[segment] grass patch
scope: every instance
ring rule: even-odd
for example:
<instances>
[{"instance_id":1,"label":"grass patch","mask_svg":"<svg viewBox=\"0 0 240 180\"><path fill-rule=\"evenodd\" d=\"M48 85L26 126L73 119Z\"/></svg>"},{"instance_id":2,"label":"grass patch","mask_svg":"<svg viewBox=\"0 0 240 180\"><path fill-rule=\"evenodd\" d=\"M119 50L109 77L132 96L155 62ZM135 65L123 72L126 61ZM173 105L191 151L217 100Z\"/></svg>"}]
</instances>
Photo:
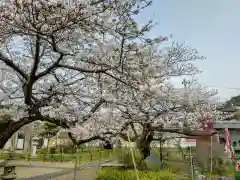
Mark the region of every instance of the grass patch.
<instances>
[{"instance_id":1,"label":"grass patch","mask_svg":"<svg viewBox=\"0 0 240 180\"><path fill-rule=\"evenodd\" d=\"M178 176L178 175L166 170L158 172L150 171L140 171L139 170L138 175L141 180L178 180L189 180L189 178L187 177L182 177ZM97 180L129 180L136 179L136 175L135 171L131 170L125 171L110 169L106 170L101 171L96 179Z\"/></svg>"}]
</instances>

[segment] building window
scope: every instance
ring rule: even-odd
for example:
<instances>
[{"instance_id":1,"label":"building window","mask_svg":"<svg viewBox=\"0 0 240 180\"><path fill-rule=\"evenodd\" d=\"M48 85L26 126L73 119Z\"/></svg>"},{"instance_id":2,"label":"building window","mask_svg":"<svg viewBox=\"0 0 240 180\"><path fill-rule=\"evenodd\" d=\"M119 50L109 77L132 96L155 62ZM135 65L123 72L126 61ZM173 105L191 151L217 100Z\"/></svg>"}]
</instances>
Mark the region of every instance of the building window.
<instances>
[{"instance_id":1,"label":"building window","mask_svg":"<svg viewBox=\"0 0 240 180\"><path fill-rule=\"evenodd\" d=\"M18 134L18 139L24 139L25 137L24 133L20 132Z\"/></svg>"}]
</instances>

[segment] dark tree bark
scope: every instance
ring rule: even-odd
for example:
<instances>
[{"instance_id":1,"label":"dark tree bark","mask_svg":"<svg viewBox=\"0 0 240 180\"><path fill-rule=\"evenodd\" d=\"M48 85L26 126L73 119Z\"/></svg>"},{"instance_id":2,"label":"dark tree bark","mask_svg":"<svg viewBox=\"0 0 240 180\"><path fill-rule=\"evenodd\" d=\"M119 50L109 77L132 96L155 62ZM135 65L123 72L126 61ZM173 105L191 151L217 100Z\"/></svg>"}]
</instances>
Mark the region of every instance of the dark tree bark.
<instances>
[{"instance_id":1,"label":"dark tree bark","mask_svg":"<svg viewBox=\"0 0 240 180\"><path fill-rule=\"evenodd\" d=\"M69 132L68 135L71 140L72 141L74 145L79 146L86 143L96 140L101 140L103 143L103 148L106 149L113 149L113 145L111 141L108 139L104 137L102 137L99 135L94 136L84 139L78 140L77 141L75 137L73 137L72 133Z\"/></svg>"},{"instance_id":2,"label":"dark tree bark","mask_svg":"<svg viewBox=\"0 0 240 180\"><path fill-rule=\"evenodd\" d=\"M12 137L13 134L19 130L23 126L38 120L49 122L53 123L64 128L69 128L69 124L66 122L59 119L52 118L47 116L35 116L31 117L26 117L22 118L18 121L14 121L9 119L9 120L0 121L0 149L4 148L4 146L8 140Z\"/></svg>"},{"instance_id":3,"label":"dark tree bark","mask_svg":"<svg viewBox=\"0 0 240 180\"><path fill-rule=\"evenodd\" d=\"M144 126L143 133L137 141L137 147L139 150L142 156L142 158L143 160L147 158L150 154L151 149L150 145L153 140L154 133L155 132L150 129L151 124L147 124Z\"/></svg>"},{"instance_id":4,"label":"dark tree bark","mask_svg":"<svg viewBox=\"0 0 240 180\"><path fill-rule=\"evenodd\" d=\"M32 119L26 118L22 118L21 120L17 121L16 122L11 120L5 121L0 123L0 149L2 149L6 143L12 136L15 132L16 132L23 126L33 121Z\"/></svg>"}]
</instances>

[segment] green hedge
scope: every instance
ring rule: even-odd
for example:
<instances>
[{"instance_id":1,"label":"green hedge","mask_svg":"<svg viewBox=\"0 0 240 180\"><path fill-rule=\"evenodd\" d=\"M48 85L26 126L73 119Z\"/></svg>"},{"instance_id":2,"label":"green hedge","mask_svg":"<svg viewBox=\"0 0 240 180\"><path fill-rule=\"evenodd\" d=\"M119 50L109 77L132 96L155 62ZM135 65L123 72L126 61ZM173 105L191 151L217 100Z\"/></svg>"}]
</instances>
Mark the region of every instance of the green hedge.
<instances>
[{"instance_id":1,"label":"green hedge","mask_svg":"<svg viewBox=\"0 0 240 180\"><path fill-rule=\"evenodd\" d=\"M135 171L128 171L110 170L104 170L100 172L96 180L131 180L136 179L136 176ZM154 172L152 171L139 171L138 174L140 179L143 180L188 180L188 178L183 178L177 177L174 173L167 171Z\"/></svg>"}]
</instances>

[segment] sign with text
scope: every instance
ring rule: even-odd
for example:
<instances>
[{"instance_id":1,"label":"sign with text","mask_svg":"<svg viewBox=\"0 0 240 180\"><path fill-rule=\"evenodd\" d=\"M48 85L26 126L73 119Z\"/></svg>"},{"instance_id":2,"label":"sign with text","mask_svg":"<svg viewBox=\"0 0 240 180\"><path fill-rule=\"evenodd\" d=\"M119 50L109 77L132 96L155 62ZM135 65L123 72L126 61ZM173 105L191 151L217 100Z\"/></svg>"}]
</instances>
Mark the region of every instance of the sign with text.
<instances>
[{"instance_id":1,"label":"sign with text","mask_svg":"<svg viewBox=\"0 0 240 180\"><path fill-rule=\"evenodd\" d=\"M196 146L196 139L184 139L183 142L185 146L197 147Z\"/></svg>"}]
</instances>

